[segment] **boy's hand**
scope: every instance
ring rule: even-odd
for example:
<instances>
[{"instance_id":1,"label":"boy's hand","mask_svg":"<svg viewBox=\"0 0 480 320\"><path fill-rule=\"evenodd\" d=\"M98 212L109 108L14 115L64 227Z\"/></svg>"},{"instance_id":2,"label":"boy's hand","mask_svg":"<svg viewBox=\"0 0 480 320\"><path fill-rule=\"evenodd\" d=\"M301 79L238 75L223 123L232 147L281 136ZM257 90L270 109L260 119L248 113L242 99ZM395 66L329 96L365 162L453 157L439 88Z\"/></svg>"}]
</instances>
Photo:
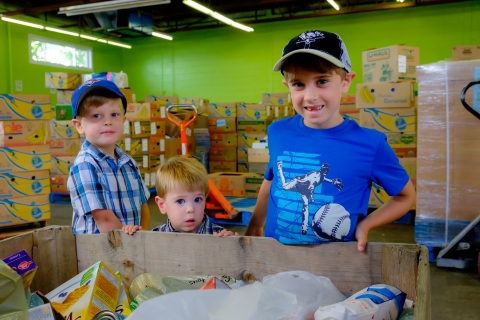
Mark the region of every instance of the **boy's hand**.
<instances>
[{"instance_id":1,"label":"boy's hand","mask_svg":"<svg viewBox=\"0 0 480 320\"><path fill-rule=\"evenodd\" d=\"M355 232L355 236L357 240L358 244L357 243L357 248L360 252L364 251L367 243L368 237L368 233L369 231L364 222L365 220L358 224Z\"/></svg>"},{"instance_id":2,"label":"boy's hand","mask_svg":"<svg viewBox=\"0 0 480 320\"><path fill-rule=\"evenodd\" d=\"M214 232L214 236L215 235L219 237L236 236L238 236L238 234L236 231L235 233L231 231L226 231L228 230L224 229L218 233L216 232Z\"/></svg>"},{"instance_id":3,"label":"boy's hand","mask_svg":"<svg viewBox=\"0 0 480 320\"><path fill-rule=\"evenodd\" d=\"M130 225L126 225L128 226L123 226L122 229L127 234L133 235L135 232L139 230L143 230L142 226Z\"/></svg>"}]
</instances>

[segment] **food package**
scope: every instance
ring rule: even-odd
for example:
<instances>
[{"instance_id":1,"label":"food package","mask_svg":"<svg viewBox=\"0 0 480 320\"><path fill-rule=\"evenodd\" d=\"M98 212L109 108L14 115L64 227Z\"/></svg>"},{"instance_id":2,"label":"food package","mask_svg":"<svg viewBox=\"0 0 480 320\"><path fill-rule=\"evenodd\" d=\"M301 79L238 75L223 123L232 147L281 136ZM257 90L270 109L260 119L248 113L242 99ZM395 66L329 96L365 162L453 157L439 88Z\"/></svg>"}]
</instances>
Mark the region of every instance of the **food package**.
<instances>
[{"instance_id":1,"label":"food package","mask_svg":"<svg viewBox=\"0 0 480 320\"><path fill-rule=\"evenodd\" d=\"M87 74L83 74L83 80L84 84L87 81L92 79L107 80L114 82L118 87L119 88L128 88L128 78L127 74L122 71L120 73L114 72L106 72Z\"/></svg>"},{"instance_id":2,"label":"food package","mask_svg":"<svg viewBox=\"0 0 480 320\"><path fill-rule=\"evenodd\" d=\"M4 262L0 259L0 320L21 320L28 319L28 308L21 276Z\"/></svg>"},{"instance_id":3,"label":"food package","mask_svg":"<svg viewBox=\"0 0 480 320\"><path fill-rule=\"evenodd\" d=\"M203 285L198 289L200 290L221 289L232 289L226 283L214 276Z\"/></svg>"},{"instance_id":4,"label":"food package","mask_svg":"<svg viewBox=\"0 0 480 320\"><path fill-rule=\"evenodd\" d=\"M99 311L106 310L115 311L120 291L120 280L111 269L100 261L47 294L46 296L52 303L52 307L66 318L71 319L91 320Z\"/></svg>"},{"instance_id":5,"label":"food package","mask_svg":"<svg viewBox=\"0 0 480 320\"><path fill-rule=\"evenodd\" d=\"M122 280L121 274L118 272L116 272L116 276L120 279L121 283L120 284L120 291L115 312L124 315L122 316L127 316L131 314L130 303L128 297L127 290L128 290L125 286L124 282Z\"/></svg>"},{"instance_id":6,"label":"food package","mask_svg":"<svg viewBox=\"0 0 480 320\"><path fill-rule=\"evenodd\" d=\"M37 269L37 265L35 263L25 250L16 253L2 260L21 276L25 293L29 288L35 275Z\"/></svg>"}]
</instances>

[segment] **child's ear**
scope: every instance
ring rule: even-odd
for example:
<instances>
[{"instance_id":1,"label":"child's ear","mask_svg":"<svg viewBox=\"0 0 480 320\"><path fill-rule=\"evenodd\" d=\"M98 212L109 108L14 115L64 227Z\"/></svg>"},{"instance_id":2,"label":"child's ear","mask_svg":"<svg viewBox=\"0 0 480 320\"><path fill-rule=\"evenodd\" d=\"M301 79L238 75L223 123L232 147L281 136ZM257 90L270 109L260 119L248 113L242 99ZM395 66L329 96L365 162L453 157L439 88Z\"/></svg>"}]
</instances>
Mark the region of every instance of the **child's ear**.
<instances>
[{"instance_id":1,"label":"child's ear","mask_svg":"<svg viewBox=\"0 0 480 320\"><path fill-rule=\"evenodd\" d=\"M349 74L348 72L342 82L342 93L347 93L349 90L353 80L355 78L356 74L355 72L350 72Z\"/></svg>"},{"instance_id":2,"label":"child's ear","mask_svg":"<svg viewBox=\"0 0 480 320\"><path fill-rule=\"evenodd\" d=\"M76 129L79 133L80 134L84 134L84 131L80 120L78 119L72 119L72 124Z\"/></svg>"},{"instance_id":3,"label":"child's ear","mask_svg":"<svg viewBox=\"0 0 480 320\"><path fill-rule=\"evenodd\" d=\"M288 84L286 80L284 79L283 78L282 82L288 89Z\"/></svg>"},{"instance_id":4,"label":"child's ear","mask_svg":"<svg viewBox=\"0 0 480 320\"><path fill-rule=\"evenodd\" d=\"M158 196L156 196L155 199L155 201L159 209L162 214L166 214L165 202L164 199Z\"/></svg>"}]
</instances>

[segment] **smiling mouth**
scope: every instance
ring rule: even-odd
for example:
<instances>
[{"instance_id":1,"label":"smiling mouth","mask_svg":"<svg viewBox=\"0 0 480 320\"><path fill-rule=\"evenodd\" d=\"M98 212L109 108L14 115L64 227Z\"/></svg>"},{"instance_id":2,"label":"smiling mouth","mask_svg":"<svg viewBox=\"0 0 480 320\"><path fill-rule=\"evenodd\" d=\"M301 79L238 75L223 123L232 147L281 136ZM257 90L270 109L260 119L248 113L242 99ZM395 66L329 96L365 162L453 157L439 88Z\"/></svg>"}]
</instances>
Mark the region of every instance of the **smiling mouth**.
<instances>
[{"instance_id":1,"label":"smiling mouth","mask_svg":"<svg viewBox=\"0 0 480 320\"><path fill-rule=\"evenodd\" d=\"M324 106L309 106L307 107L303 107L308 111L319 111L324 108L322 107Z\"/></svg>"},{"instance_id":2,"label":"smiling mouth","mask_svg":"<svg viewBox=\"0 0 480 320\"><path fill-rule=\"evenodd\" d=\"M110 134L115 132L113 131L106 131L101 133L105 134Z\"/></svg>"}]
</instances>

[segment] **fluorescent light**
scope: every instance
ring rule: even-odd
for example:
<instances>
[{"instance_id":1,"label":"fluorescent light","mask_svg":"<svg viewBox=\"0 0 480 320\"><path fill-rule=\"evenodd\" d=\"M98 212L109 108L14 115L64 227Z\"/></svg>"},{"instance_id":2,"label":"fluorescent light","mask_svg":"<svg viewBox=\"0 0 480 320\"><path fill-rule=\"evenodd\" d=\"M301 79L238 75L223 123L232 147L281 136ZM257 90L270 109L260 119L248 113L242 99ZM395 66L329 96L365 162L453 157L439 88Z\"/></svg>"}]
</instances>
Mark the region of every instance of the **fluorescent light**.
<instances>
[{"instance_id":1,"label":"fluorescent light","mask_svg":"<svg viewBox=\"0 0 480 320\"><path fill-rule=\"evenodd\" d=\"M45 27L46 30L50 31L64 34L73 36L77 36L78 38L79 34L79 33L72 32L60 29L53 28L49 27Z\"/></svg>"},{"instance_id":2,"label":"fluorescent light","mask_svg":"<svg viewBox=\"0 0 480 320\"><path fill-rule=\"evenodd\" d=\"M23 25L40 29L44 29L45 27L41 25L27 22L22 21L2 16L1 19L5 21L18 24Z\"/></svg>"},{"instance_id":3,"label":"fluorescent light","mask_svg":"<svg viewBox=\"0 0 480 320\"><path fill-rule=\"evenodd\" d=\"M96 41L103 43L107 43L107 41L103 39L97 39Z\"/></svg>"},{"instance_id":4,"label":"fluorescent light","mask_svg":"<svg viewBox=\"0 0 480 320\"><path fill-rule=\"evenodd\" d=\"M183 0L183 3L214 18L224 23L229 25L240 29L245 31L250 32L254 31L254 29L236 22L228 18L201 5L191 0ZM329 0L327 1L331 1L333 0Z\"/></svg>"},{"instance_id":5,"label":"fluorescent light","mask_svg":"<svg viewBox=\"0 0 480 320\"><path fill-rule=\"evenodd\" d=\"M110 1L105 1L96 3L92 3L65 7L60 7L58 14L65 14L68 16L78 15L99 12L115 10L134 8L146 6L160 5L170 3L170 0L139 0L135 1L127 0L114 0Z\"/></svg>"},{"instance_id":6,"label":"fluorescent light","mask_svg":"<svg viewBox=\"0 0 480 320\"><path fill-rule=\"evenodd\" d=\"M80 37L86 39L96 41L98 38L91 36L80 34Z\"/></svg>"},{"instance_id":7,"label":"fluorescent light","mask_svg":"<svg viewBox=\"0 0 480 320\"><path fill-rule=\"evenodd\" d=\"M340 9L337 3L333 0L327 0L328 3L337 10L338 10Z\"/></svg>"},{"instance_id":8,"label":"fluorescent light","mask_svg":"<svg viewBox=\"0 0 480 320\"><path fill-rule=\"evenodd\" d=\"M159 37L164 39L171 40L174 38L168 35L156 32L152 32L152 36Z\"/></svg>"},{"instance_id":9,"label":"fluorescent light","mask_svg":"<svg viewBox=\"0 0 480 320\"><path fill-rule=\"evenodd\" d=\"M126 48L131 49L131 47L132 46L128 45L125 44L112 41L107 41L107 43L112 45Z\"/></svg>"}]
</instances>

